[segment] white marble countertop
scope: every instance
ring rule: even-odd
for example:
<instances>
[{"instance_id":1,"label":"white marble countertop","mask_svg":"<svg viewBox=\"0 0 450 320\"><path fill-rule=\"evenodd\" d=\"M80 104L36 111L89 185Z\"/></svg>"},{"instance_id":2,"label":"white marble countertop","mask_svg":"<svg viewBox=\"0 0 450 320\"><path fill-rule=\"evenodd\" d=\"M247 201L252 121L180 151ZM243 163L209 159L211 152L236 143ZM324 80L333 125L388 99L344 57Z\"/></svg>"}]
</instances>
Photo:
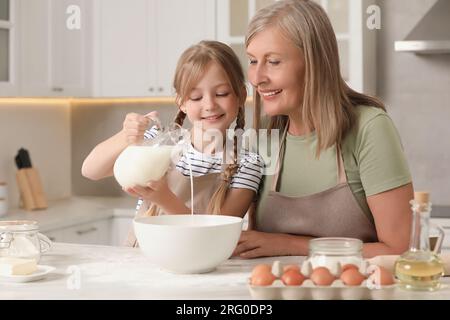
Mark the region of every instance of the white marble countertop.
<instances>
[{"instance_id":1,"label":"white marble countertop","mask_svg":"<svg viewBox=\"0 0 450 320\"><path fill-rule=\"evenodd\" d=\"M252 269L257 263L273 263L276 259L286 263L297 263L302 261L303 257L280 257L246 260L233 258L225 262L212 272L198 275L182 275L168 273L149 263L139 250L134 248L101 246L55 243L51 252L42 256L40 264L53 266L57 269L44 279L38 281L25 283L0 283L0 300L9 299L162 299L167 300L175 299L179 300L192 299L212 300L216 299L233 300L252 299L246 283ZM443 278L444 287L440 290L435 292L410 292L397 289L394 294L394 299L450 299L450 278Z\"/></svg>"},{"instance_id":2,"label":"white marble countertop","mask_svg":"<svg viewBox=\"0 0 450 320\"><path fill-rule=\"evenodd\" d=\"M0 220L30 220L37 221L41 231L47 231L100 220L110 218L115 216L128 215L133 212L136 204L136 199L129 197L69 197L71 198L62 199L49 202L48 208L44 210L26 211L22 209L13 209L6 215L0 217Z\"/></svg>"}]
</instances>

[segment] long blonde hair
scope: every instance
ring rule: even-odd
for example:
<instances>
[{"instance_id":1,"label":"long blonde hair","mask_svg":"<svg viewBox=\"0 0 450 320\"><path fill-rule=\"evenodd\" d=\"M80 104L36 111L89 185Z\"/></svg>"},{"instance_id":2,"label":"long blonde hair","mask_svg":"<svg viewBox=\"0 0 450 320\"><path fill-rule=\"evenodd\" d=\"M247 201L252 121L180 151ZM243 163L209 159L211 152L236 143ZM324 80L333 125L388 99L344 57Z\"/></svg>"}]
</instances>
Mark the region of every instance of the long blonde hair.
<instances>
[{"instance_id":1,"label":"long blonde hair","mask_svg":"<svg viewBox=\"0 0 450 320\"><path fill-rule=\"evenodd\" d=\"M202 41L197 44L190 47L184 51L179 60L176 69L173 84L176 94L176 104L180 107L189 97L190 93L203 76L208 66L212 62L217 63L224 71L228 79L228 81L238 101L239 109L236 120L235 132L238 129L244 129L245 125L245 108L244 106L247 94L246 90L244 72L237 56L229 46L223 43L216 41ZM238 168L238 154L237 137L235 134L234 138L233 159L233 164L226 164L221 173L221 183L213 195L207 207L207 213L220 214L222 206L232 178ZM180 108L175 118L174 122L182 126L186 115ZM153 204L147 214L156 215L158 210Z\"/></svg>"},{"instance_id":2,"label":"long blonde hair","mask_svg":"<svg viewBox=\"0 0 450 320\"><path fill-rule=\"evenodd\" d=\"M307 129L316 131L318 141L316 154L317 158L322 151L336 144L340 144L346 135L354 126L357 120L355 111L355 107L359 105L372 106L385 110L385 107L381 101L374 97L359 93L351 89L341 77L337 41L331 23L326 13L321 6L311 0L284 0L265 7L258 11L249 24L246 39L247 48L255 35L269 27L275 26L298 48L302 51L305 61L305 75L304 87L298 90L304 90L303 101L301 107L301 117ZM288 122L288 117L284 115L270 117L269 129L277 129L284 130ZM254 129L260 129L261 100L259 94L255 91L254 106Z\"/></svg>"}]
</instances>

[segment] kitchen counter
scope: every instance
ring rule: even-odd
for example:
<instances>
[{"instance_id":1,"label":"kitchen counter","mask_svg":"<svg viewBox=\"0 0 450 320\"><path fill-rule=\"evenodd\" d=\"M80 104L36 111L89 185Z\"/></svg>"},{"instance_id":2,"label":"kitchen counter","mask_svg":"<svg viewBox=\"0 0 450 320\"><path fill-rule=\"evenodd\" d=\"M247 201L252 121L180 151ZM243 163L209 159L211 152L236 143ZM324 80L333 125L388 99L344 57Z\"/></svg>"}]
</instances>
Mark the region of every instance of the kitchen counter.
<instances>
[{"instance_id":1,"label":"kitchen counter","mask_svg":"<svg viewBox=\"0 0 450 320\"><path fill-rule=\"evenodd\" d=\"M138 249L134 248L116 247L55 243L51 252L42 256L40 264L55 266L56 270L40 281L25 283L0 283L0 300L13 299L162 299L191 299L213 300L217 299L234 300L251 299L246 280L255 265L261 263L273 263L276 259L286 263L298 263L305 257L278 257L247 260L234 258L226 261L213 272L197 275L184 275L167 273L150 264ZM436 292L427 293L419 292L409 292L396 289L393 299L450 299L450 278L443 278L444 288Z\"/></svg>"},{"instance_id":2,"label":"kitchen counter","mask_svg":"<svg viewBox=\"0 0 450 320\"><path fill-rule=\"evenodd\" d=\"M48 208L44 210L26 211L22 209L13 209L7 215L0 217L0 220L32 220L38 222L41 232L69 227L75 225L106 219L119 216L132 216L137 200L131 197L69 197L71 198L49 201Z\"/></svg>"}]
</instances>

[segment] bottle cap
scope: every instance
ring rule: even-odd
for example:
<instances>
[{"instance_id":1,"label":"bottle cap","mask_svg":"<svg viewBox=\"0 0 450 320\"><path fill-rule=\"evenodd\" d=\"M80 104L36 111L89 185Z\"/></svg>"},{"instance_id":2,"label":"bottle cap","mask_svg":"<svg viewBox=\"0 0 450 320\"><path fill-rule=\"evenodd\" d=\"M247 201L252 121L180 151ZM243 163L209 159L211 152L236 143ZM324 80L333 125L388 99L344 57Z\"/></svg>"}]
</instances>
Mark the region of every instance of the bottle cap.
<instances>
[{"instance_id":1,"label":"bottle cap","mask_svg":"<svg viewBox=\"0 0 450 320\"><path fill-rule=\"evenodd\" d=\"M430 196L429 192L414 192L414 200L421 204L424 204L429 202Z\"/></svg>"}]
</instances>

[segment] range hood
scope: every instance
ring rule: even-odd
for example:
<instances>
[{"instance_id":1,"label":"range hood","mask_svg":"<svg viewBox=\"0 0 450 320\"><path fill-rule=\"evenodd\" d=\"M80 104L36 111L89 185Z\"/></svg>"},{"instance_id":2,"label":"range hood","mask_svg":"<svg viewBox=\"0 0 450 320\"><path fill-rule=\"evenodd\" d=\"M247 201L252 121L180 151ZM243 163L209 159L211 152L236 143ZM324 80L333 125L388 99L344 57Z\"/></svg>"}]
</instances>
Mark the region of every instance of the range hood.
<instances>
[{"instance_id":1,"label":"range hood","mask_svg":"<svg viewBox=\"0 0 450 320\"><path fill-rule=\"evenodd\" d=\"M450 0L438 0L418 23L406 38L404 41L395 41L395 50L403 52L412 52L418 54L450 54Z\"/></svg>"}]
</instances>

